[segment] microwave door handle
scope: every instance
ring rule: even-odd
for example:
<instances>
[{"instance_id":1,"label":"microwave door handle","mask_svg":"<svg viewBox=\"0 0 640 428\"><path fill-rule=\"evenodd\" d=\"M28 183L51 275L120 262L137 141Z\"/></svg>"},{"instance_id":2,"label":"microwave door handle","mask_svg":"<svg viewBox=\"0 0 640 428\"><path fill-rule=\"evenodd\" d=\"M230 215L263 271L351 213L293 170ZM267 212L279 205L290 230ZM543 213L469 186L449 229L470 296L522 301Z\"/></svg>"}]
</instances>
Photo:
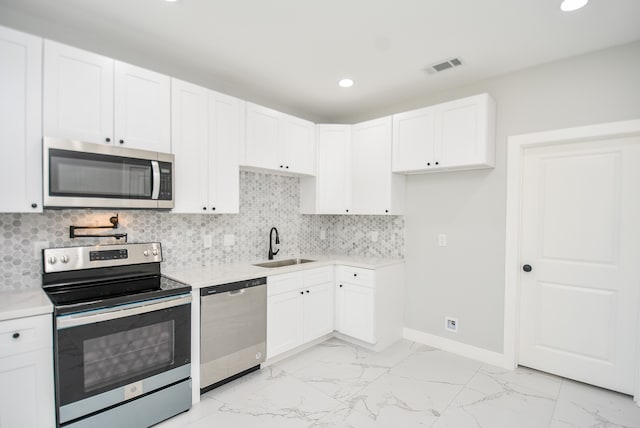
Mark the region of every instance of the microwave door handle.
<instances>
[{"instance_id":1,"label":"microwave door handle","mask_svg":"<svg viewBox=\"0 0 640 428\"><path fill-rule=\"evenodd\" d=\"M151 161L152 169L152 184L153 182L151 200L159 200L160 184L160 169L158 161Z\"/></svg>"}]
</instances>

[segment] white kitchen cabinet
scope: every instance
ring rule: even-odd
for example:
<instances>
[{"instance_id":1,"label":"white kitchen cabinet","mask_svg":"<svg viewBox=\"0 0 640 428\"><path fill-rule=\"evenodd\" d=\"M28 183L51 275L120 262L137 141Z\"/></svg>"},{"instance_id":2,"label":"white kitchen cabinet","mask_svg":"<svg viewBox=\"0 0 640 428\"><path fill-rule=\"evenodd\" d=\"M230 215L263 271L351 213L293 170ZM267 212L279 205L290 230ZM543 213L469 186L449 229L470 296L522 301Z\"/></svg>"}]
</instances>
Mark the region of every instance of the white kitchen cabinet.
<instances>
[{"instance_id":1,"label":"white kitchen cabinet","mask_svg":"<svg viewBox=\"0 0 640 428\"><path fill-rule=\"evenodd\" d=\"M242 101L184 81L172 79L172 152L175 157L175 201L174 212L183 213L237 213L239 209L239 180L238 153L241 131Z\"/></svg>"},{"instance_id":2,"label":"white kitchen cabinet","mask_svg":"<svg viewBox=\"0 0 640 428\"><path fill-rule=\"evenodd\" d=\"M3 118L0 122L0 156L4 161L0 173L0 181L6 185L0 202L0 212L42 212L42 123L41 119L42 103L42 39L34 36L0 26L0 114Z\"/></svg>"},{"instance_id":3,"label":"white kitchen cabinet","mask_svg":"<svg viewBox=\"0 0 640 428\"><path fill-rule=\"evenodd\" d=\"M351 125L317 125L316 129L317 135L317 172L315 177L302 177L300 181L300 205L302 214L349 214L351 204Z\"/></svg>"},{"instance_id":4,"label":"white kitchen cabinet","mask_svg":"<svg viewBox=\"0 0 640 428\"><path fill-rule=\"evenodd\" d=\"M403 325L404 271L402 264L396 264L373 269L367 269L342 265L336 267L336 315L335 328L339 336L345 339L356 339L365 343L374 349L382 349L401 338Z\"/></svg>"},{"instance_id":5,"label":"white kitchen cabinet","mask_svg":"<svg viewBox=\"0 0 640 428\"><path fill-rule=\"evenodd\" d=\"M315 128L313 123L264 107L247 102L246 111L246 138L242 166L294 174L315 175Z\"/></svg>"},{"instance_id":6,"label":"white kitchen cabinet","mask_svg":"<svg viewBox=\"0 0 640 428\"><path fill-rule=\"evenodd\" d=\"M43 107L44 135L53 137L84 141L84 142L113 144L114 61L110 58L45 39L44 46L44 80Z\"/></svg>"},{"instance_id":7,"label":"white kitchen cabinet","mask_svg":"<svg viewBox=\"0 0 640 428\"><path fill-rule=\"evenodd\" d=\"M51 314L30 317L0 322L0 390L0 426L5 427L43 428L55 426L53 374L52 325Z\"/></svg>"},{"instance_id":8,"label":"white kitchen cabinet","mask_svg":"<svg viewBox=\"0 0 640 428\"><path fill-rule=\"evenodd\" d=\"M161 74L117 61L107 57L48 40L44 41L44 72L43 111L44 135L53 137L163 152L170 151L170 78Z\"/></svg>"},{"instance_id":9,"label":"white kitchen cabinet","mask_svg":"<svg viewBox=\"0 0 640 428\"><path fill-rule=\"evenodd\" d=\"M164 152L169 153L171 148L170 121L170 80L168 76L118 61L115 61L115 96L114 101L115 123L115 144L139 149Z\"/></svg>"},{"instance_id":10,"label":"white kitchen cabinet","mask_svg":"<svg viewBox=\"0 0 640 428\"><path fill-rule=\"evenodd\" d=\"M267 320L267 358L271 358L309 342L332 332L334 328L334 295L333 266L324 267L268 277Z\"/></svg>"},{"instance_id":11,"label":"white kitchen cabinet","mask_svg":"<svg viewBox=\"0 0 640 428\"><path fill-rule=\"evenodd\" d=\"M372 214L376 215L395 214L403 214L404 210L405 188L405 177L391 172L392 126L392 117L387 117L354 125L352 129L351 178L352 214Z\"/></svg>"},{"instance_id":12,"label":"white kitchen cabinet","mask_svg":"<svg viewBox=\"0 0 640 428\"><path fill-rule=\"evenodd\" d=\"M495 101L487 94L481 94L425 108L394 115L393 158L393 171L400 173L418 173L435 171L489 168L495 166Z\"/></svg>"}]
</instances>

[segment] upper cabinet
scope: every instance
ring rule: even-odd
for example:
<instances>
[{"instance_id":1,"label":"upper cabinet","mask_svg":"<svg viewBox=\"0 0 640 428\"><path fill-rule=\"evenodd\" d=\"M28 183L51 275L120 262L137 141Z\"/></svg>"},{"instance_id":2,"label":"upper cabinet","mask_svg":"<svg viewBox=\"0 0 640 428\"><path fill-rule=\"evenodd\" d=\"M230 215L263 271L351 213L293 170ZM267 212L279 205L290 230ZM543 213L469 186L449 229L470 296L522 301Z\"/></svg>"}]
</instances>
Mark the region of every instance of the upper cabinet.
<instances>
[{"instance_id":1,"label":"upper cabinet","mask_svg":"<svg viewBox=\"0 0 640 428\"><path fill-rule=\"evenodd\" d=\"M185 213L239 213L239 150L242 127L243 101L183 81L172 79L172 152L175 157L176 191L174 212Z\"/></svg>"},{"instance_id":2,"label":"upper cabinet","mask_svg":"<svg viewBox=\"0 0 640 428\"><path fill-rule=\"evenodd\" d=\"M44 56L44 135L77 140L91 143L114 144L134 148L166 152L170 151L170 80L167 76L119 62L103 56L51 41L45 39Z\"/></svg>"},{"instance_id":3,"label":"upper cabinet","mask_svg":"<svg viewBox=\"0 0 640 428\"><path fill-rule=\"evenodd\" d=\"M318 125L317 176L301 178L300 207L303 214L351 214L374 215L395 215L403 213L405 190L405 176L391 173L391 116L354 125Z\"/></svg>"},{"instance_id":4,"label":"upper cabinet","mask_svg":"<svg viewBox=\"0 0 640 428\"><path fill-rule=\"evenodd\" d=\"M246 110L246 139L242 166L288 173L307 175L315 175L315 125L311 122L251 103L247 103Z\"/></svg>"},{"instance_id":5,"label":"upper cabinet","mask_svg":"<svg viewBox=\"0 0 640 428\"><path fill-rule=\"evenodd\" d=\"M400 114L393 115L393 171L399 173L416 173L446 170L489 168L495 166L495 102L487 93Z\"/></svg>"},{"instance_id":6,"label":"upper cabinet","mask_svg":"<svg viewBox=\"0 0 640 428\"><path fill-rule=\"evenodd\" d=\"M42 39L34 36L0 26L0 111L2 115L0 122L0 155L5 161L0 169L0 180L6 184L0 200L0 212L42 212L42 137L41 114L42 108L41 97Z\"/></svg>"},{"instance_id":7,"label":"upper cabinet","mask_svg":"<svg viewBox=\"0 0 640 428\"><path fill-rule=\"evenodd\" d=\"M392 130L392 117L387 117L354 125L352 129L351 180L351 186L353 214L372 214L376 215L395 214L402 214L404 209L405 185L405 176L393 174L391 168Z\"/></svg>"},{"instance_id":8,"label":"upper cabinet","mask_svg":"<svg viewBox=\"0 0 640 428\"><path fill-rule=\"evenodd\" d=\"M351 204L351 125L316 125L317 137L317 173L315 177L303 177L300 181L300 200L301 214L349 214Z\"/></svg>"},{"instance_id":9,"label":"upper cabinet","mask_svg":"<svg viewBox=\"0 0 640 428\"><path fill-rule=\"evenodd\" d=\"M116 144L152 151L169 152L171 147L170 134L170 77L115 60L115 92L114 105L115 120L114 124Z\"/></svg>"}]
</instances>

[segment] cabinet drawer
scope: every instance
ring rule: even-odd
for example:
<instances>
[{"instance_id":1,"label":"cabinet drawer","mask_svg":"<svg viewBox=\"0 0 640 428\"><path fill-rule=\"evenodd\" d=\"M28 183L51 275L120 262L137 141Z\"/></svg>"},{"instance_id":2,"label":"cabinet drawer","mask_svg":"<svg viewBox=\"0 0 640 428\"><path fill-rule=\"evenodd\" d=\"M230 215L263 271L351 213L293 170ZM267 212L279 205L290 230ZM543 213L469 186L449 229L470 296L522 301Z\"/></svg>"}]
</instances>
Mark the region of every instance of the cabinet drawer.
<instances>
[{"instance_id":1,"label":"cabinet drawer","mask_svg":"<svg viewBox=\"0 0 640 428\"><path fill-rule=\"evenodd\" d=\"M0 322L0 357L5 357L44 348L52 348L52 319L51 315L36 316L4 321Z\"/></svg>"},{"instance_id":2,"label":"cabinet drawer","mask_svg":"<svg viewBox=\"0 0 640 428\"><path fill-rule=\"evenodd\" d=\"M298 289L303 287L303 279L302 272L292 272L292 273L270 276L267 277L267 295L271 296L294 290Z\"/></svg>"},{"instance_id":3,"label":"cabinet drawer","mask_svg":"<svg viewBox=\"0 0 640 428\"><path fill-rule=\"evenodd\" d=\"M375 271L370 269L366 269L348 266L338 266L337 271L337 278L338 282L343 282L365 286L371 287L375 287Z\"/></svg>"},{"instance_id":4,"label":"cabinet drawer","mask_svg":"<svg viewBox=\"0 0 640 428\"><path fill-rule=\"evenodd\" d=\"M333 281L333 274L334 266L327 266L320 268L310 269L303 271L304 286L308 287Z\"/></svg>"}]
</instances>

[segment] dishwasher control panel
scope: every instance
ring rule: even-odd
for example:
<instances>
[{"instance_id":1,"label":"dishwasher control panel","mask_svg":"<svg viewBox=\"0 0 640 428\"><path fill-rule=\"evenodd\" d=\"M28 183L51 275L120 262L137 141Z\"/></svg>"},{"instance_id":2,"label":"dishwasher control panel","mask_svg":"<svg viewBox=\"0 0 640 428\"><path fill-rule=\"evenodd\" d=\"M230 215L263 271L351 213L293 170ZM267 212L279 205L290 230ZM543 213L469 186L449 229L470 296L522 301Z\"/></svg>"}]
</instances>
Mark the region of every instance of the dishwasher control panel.
<instances>
[{"instance_id":1,"label":"dishwasher control panel","mask_svg":"<svg viewBox=\"0 0 640 428\"><path fill-rule=\"evenodd\" d=\"M266 285L267 281L267 277L260 277L247 280L230 283L223 284L202 288L200 292L201 296L206 296L228 292L257 286Z\"/></svg>"}]
</instances>

